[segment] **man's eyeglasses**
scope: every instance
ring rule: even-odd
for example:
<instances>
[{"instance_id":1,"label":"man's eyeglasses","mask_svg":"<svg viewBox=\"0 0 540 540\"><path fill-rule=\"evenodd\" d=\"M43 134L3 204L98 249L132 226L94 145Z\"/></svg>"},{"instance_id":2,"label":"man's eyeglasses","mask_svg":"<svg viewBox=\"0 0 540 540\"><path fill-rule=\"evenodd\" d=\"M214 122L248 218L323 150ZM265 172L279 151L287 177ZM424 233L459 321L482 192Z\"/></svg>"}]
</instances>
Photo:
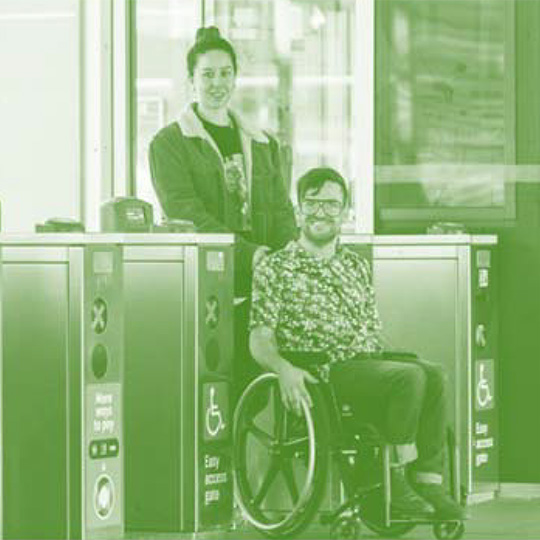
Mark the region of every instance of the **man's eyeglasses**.
<instances>
[{"instance_id":1,"label":"man's eyeglasses","mask_svg":"<svg viewBox=\"0 0 540 540\"><path fill-rule=\"evenodd\" d=\"M343 203L333 200L321 200L307 199L302 202L301 206L302 212L306 215L315 215L322 207L324 214L330 217L337 217L342 212L343 208Z\"/></svg>"}]
</instances>

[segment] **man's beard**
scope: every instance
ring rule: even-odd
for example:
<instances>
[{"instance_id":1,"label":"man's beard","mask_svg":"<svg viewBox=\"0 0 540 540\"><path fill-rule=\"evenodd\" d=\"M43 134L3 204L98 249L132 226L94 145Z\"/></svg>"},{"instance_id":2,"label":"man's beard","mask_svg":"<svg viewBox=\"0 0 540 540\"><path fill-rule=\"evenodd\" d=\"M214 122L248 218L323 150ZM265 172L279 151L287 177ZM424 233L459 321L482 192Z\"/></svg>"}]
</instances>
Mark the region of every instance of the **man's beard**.
<instances>
[{"instance_id":1,"label":"man's beard","mask_svg":"<svg viewBox=\"0 0 540 540\"><path fill-rule=\"evenodd\" d=\"M311 224L314 222L310 222L304 229L303 232L307 240L313 244L319 247L323 247L333 242L339 234L338 228L334 227L330 230L324 235L313 235L311 232Z\"/></svg>"}]
</instances>

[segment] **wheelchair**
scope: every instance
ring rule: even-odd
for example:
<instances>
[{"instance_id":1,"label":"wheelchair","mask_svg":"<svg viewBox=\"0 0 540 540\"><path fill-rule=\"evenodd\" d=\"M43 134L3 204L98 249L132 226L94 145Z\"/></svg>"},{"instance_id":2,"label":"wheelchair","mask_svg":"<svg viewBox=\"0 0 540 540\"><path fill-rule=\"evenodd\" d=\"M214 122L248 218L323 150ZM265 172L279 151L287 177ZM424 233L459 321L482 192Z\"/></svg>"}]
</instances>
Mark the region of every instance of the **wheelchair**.
<instances>
[{"instance_id":1,"label":"wheelchair","mask_svg":"<svg viewBox=\"0 0 540 540\"><path fill-rule=\"evenodd\" d=\"M391 446L384 443L375 429L367 425L355 425L350 408L339 403L331 385L324 382L308 386L314 407L302 406L302 414L298 416L286 410L281 401L278 377L273 373L264 373L251 382L240 397L234 414L233 437L234 443L233 458L236 501L246 520L260 532L270 538L294 538L311 523L318 512L327 492L329 472L337 470L340 481L340 491L337 506L321 514L321 524L330 526L330 533L333 538L350 539L359 538L362 524L381 537L400 537L421 524L432 525L435 538L459 540L465 531L463 521L447 521L398 519L390 513L391 490L390 475ZM456 482L451 482L452 497L458 498ZM454 450L450 454L451 470L455 465Z\"/></svg>"}]
</instances>

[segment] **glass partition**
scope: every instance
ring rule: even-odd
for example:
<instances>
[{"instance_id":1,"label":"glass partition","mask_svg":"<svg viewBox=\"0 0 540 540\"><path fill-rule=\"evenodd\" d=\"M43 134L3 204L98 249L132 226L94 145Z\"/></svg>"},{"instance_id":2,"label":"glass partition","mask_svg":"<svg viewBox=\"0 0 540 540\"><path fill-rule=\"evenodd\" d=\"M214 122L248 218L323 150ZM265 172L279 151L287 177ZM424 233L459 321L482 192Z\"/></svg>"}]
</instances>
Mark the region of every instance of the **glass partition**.
<instances>
[{"instance_id":1,"label":"glass partition","mask_svg":"<svg viewBox=\"0 0 540 540\"><path fill-rule=\"evenodd\" d=\"M137 0L135 4L136 56L135 102L136 110L136 190L137 196L153 204L155 213L159 218L160 208L151 183L148 159L148 145L155 134L163 127L178 118L183 108L190 98L186 64L186 55L195 38L196 29L201 25L201 0Z\"/></svg>"},{"instance_id":2,"label":"glass partition","mask_svg":"<svg viewBox=\"0 0 540 540\"><path fill-rule=\"evenodd\" d=\"M376 3L376 200L379 219L480 220L512 217L513 201L509 172L514 161L513 2L505 0L431 0L386 0Z\"/></svg>"},{"instance_id":3,"label":"glass partition","mask_svg":"<svg viewBox=\"0 0 540 540\"><path fill-rule=\"evenodd\" d=\"M274 134L281 143L285 179L294 194L294 179L311 167L323 164L338 168L353 185L358 179L357 155L353 143L358 124L355 100L359 97L355 91L355 54L354 41L356 8L354 0L207 0L203 2L192 0L137 0L136 9L137 63L137 195L156 204L149 176L147 150L149 141L159 128L174 120L190 97L184 57L204 16L204 25L216 24L224 36L231 41L238 55L239 70L236 90L232 106L250 121Z\"/></svg>"},{"instance_id":4,"label":"glass partition","mask_svg":"<svg viewBox=\"0 0 540 540\"><path fill-rule=\"evenodd\" d=\"M52 217L81 218L80 198L79 137L79 0L2 0L0 10L0 68L2 77L0 89L0 195L2 230L6 232L33 232L35 224Z\"/></svg>"},{"instance_id":5,"label":"glass partition","mask_svg":"<svg viewBox=\"0 0 540 540\"><path fill-rule=\"evenodd\" d=\"M355 38L355 0L328 1L314 0L214 0L207 3L207 19L216 23L234 43L240 54L240 74L235 104L239 110L263 127L277 134L282 146L289 184L294 189L294 180L311 167L326 164L337 169L354 185L357 170L353 145L355 125Z\"/></svg>"}]
</instances>

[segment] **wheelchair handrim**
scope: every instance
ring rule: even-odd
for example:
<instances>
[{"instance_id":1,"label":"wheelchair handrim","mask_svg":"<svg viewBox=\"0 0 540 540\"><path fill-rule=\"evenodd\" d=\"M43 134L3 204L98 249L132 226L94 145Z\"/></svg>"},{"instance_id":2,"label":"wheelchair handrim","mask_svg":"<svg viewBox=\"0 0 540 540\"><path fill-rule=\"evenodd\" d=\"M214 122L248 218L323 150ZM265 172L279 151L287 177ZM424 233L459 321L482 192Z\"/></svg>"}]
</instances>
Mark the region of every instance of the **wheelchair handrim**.
<instances>
[{"instance_id":1,"label":"wheelchair handrim","mask_svg":"<svg viewBox=\"0 0 540 540\"><path fill-rule=\"evenodd\" d=\"M247 520L256 528L262 531L271 532L280 529L284 529L284 534L289 520L294 522L296 515L305 505L309 500L311 488L314 484L315 456L315 430L312 416L308 406L302 401L302 407L308 431L309 449L309 456L306 480L301 494L290 515L275 523L268 523L261 521L253 516L250 510L244 503L241 496L238 495L239 484L238 471L236 465L234 468L236 500ZM249 384L239 400L234 416L235 436L238 423L238 417L248 394L254 387L263 384L268 381L273 381L277 382L278 376L273 373L267 373L260 376Z\"/></svg>"}]
</instances>

